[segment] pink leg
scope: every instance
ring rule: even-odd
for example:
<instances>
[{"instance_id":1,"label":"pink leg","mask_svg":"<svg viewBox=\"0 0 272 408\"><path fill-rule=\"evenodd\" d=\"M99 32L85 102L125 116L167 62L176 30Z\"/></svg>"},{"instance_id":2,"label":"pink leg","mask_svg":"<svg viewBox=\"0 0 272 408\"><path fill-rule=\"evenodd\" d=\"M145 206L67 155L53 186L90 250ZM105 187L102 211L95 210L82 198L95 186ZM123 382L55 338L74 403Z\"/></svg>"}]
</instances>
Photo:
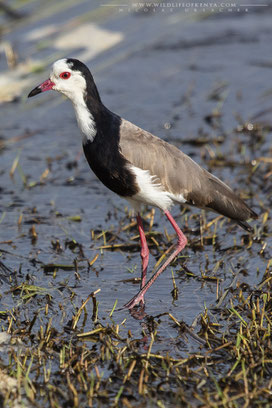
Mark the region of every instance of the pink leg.
<instances>
[{"instance_id":1,"label":"pink leg","mask_svg":"<svg viewBox=\"0 0 272 408\"><path fill-rule=\"evenodd\" d=\"M165 213L165 214L173 227L178 236L178 241L176 249L159 269L141 289L129 302L124 305L124 309L125 308L131 309L139 303L144 301L144 296L147 291L154 282L158 277L174 259L185 246L187 243L187 239L180 229L168 210Z\"/></svg>"},{"instance_id":2,"label":"pink leg","mask_svg":"<svg viewBox=\"0 0 272 408\"><path fill-rule=\"evenodd\" d=\"M142 268L141 287L141 289L145 286L146 282L147 266L148 266L149 256L149 250L147 244L145 235L143 227L142 219L139 213L137 216L137 222L140 236L141 248Z\"/></svg>"}]
</instances>

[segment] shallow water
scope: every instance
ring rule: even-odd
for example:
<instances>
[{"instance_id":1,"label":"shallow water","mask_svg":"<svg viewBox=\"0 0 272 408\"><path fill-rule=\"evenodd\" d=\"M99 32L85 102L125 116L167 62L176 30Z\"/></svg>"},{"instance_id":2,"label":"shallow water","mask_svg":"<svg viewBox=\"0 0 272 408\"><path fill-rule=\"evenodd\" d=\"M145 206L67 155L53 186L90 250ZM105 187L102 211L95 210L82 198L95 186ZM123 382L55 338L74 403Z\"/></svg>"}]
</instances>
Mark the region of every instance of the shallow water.
<instances>
[{"instance_id":1,"label":"shallow water","mask_svg":"<svg viewBox=\"0 0 272 408\"><path fill-rule=\"evenodd\" d=\"M38 0L21 7L29 16L12 25L5 20L6 32L2 33L2 40L10 42L18 54L18 66L13 70L7 68L4 57L0 63L3 77L9 83L18 84L19 91L16 100L1 105L0 195L1 211L0 261L9 269L1 268L1 311L20 307L23 319L30 320L45 307L48 298L41 294L23 304L18 292L11 294L10 289L23 283L32 284L46 289L50 297L49 312L41 320L52 318L52 326L61 332L90 293L100 288L98 318L104 324L113 321L119 324L126 319L120 330L141 338L149 317L169 312L178 320L191 325L205 307L212 308L239 270L239 281L252 288L260 283L271 255L271 162L261 161L256 171L252 171L256 160L262 157L271 157L271 44L272 38L271 9L249 8L249 12L215 13L174 12L135 13L99 7L99 2L79 2L75 7L64 1L62 10L56 11L50 2L47 10ZM206 244L200 249L199 227L200 219L205 223L204 215L195 210L181 215L181 208L173 208L174 215L190 241L178 261L159 278L149 291L146 300L146 318L142 321L133 318L126 310L108 316L117 298L119 308L137 292L139 285L124 280L140 276L140 258L139 249L110 251L98 249L104 245L103 236L93 240L90 232L110 231L117 235L114 244L138 242L136 229L121 231L122 227L130 223L129 209L124 201L102 186L89 169L81 150L81 140L71 104L53 92L27 100L27 93L48 76L49 64L58 58L68 56L79 58L87 50L80 46L80 37L77 47L55 47L55 42L77 28L89 12L97 13L98 27L110 37L119 34L115 45L100 52L96 50L92 59L83 61L90 66L105 105L122 116L176 145L202 165L236 189L261 216L256 226L252 248L243 243L248 234L241 229L221 220L217 224L217 245ZM159 340L154 345L154 352L168 353L170 343L174 355L180 357L199 349L199 343L190 337L177 342L170 319L164 316L159 327ZM162 233L158 236L159 248L151 249L150 272L160 255L169 245L164 235L164 228L172 235L172 229L157 210L153 230ZM43 264L73 265L76 260L79 271L56 268L56 272L45 272ZM92 305L90 301L86 306L89 318L77 328L83 331L93 330ZM39 40L30 40L34 30L41 30L49 26L55 28L52 35L41 36ZM173 301L171 293L173 286L171 270L174 274L179 297ZM255 123L252 131L238 131L246 122ZM12 178L9 173L13 162L19 155L19 163ZM32 73L33 62L42 66L41 73ZM204 230L204 237L212 237L214 226ZM202 275L216 276L220 283L203 279ZM261 217L266 211L269 215L264 230ZM38 317L32 332L37 332L40 322ZM81 222L75 222L67 217L78 216ZM99 254L92 267L87 263ZM206 213L208 222L216 216ZM218 117L209 116L214 112L220 113Z\"/></svg>"}]
</instances>

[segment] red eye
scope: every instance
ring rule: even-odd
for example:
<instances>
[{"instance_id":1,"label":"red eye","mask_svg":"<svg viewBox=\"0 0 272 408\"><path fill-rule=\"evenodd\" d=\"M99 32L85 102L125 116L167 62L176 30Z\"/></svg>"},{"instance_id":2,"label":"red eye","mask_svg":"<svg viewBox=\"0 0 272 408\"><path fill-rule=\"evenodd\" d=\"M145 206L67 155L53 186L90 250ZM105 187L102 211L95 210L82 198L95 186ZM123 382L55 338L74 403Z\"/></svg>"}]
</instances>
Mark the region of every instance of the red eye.
<instances>
[{"instance_id":1,"label":"red eye","mask_svg":"<svg viewBox=\"0 0 272 408\"><path fill-rule=\"evenodd\" d=\"M71 75L71 73L69 72L64 72L59 75L61 77L59 78L65 79L69 79Z\"/></svg>"}]
</instances>

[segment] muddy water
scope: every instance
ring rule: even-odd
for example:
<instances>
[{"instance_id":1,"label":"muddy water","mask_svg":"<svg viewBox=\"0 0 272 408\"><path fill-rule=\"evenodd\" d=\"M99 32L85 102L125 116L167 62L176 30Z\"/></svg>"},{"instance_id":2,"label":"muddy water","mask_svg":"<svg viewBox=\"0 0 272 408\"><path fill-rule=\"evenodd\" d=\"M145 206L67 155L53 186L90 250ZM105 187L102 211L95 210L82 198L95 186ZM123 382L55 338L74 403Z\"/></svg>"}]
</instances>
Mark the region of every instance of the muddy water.
<instances>
[{"instance_id":1,"label":"muddy water","mask_svg":"<svg viewBox=\"0 0 272 408\"><path fill-rule=\"evenodd\" d=\"M81 150L81 140L71 104L53 92L28 100L26 94L40 82L48 77L49 64L58 58L68 56L82 58L92 69L104 103L115 112L181 148L199 163L227 182L248 199L248 203L259 213L269 212L265 235L260 222L256 222L255 239L251 248L245 245L247 234L226 221L217 225L217 245L207 244L199 248L200 211L194 211L181 215L181 208L173 208L173 214L189 238L189 244L177 262L163 274L150 290L147 297L146 312L149 317L168 312L190 325L205 308L213 306L238 272L240 281L252 287L260 282L271 254L271 164L261 161L253 174L252 168L258 158L271 156L271 43L272 39L271 8L249 7L247 12L205 13L181 10L148 12L137 12L111 7L100 7L98 3L78 2L76 7L66 2L61 9L36 1L20 9L26 16L14 24L2 16L6 29L1 38L15 47L18 57L18 66L9 70L3 57L1 63L2 75L10 88L10 101L1 105L0 197L1 213L1 310L6 311L18 306L24 319L30 320L43 309L50 296L50 307L46 319L53 317L52 325L61 333L77 309L92 291L100 289L98 317L103 324L110 322L109 312L118 298L118 308L138 291L138 284L123 281L140 275L140 256L138 251L100 249L105 243L100 232L109 230L117 235L114 244L135 243L136 229L121 231L130 221L126 203L102 186L89 169ZM139 322L126 311L113 313L114 322L120 323L127 319L121 330L130 330L139 337L147 320ZM25 304L18 292L10 293L11 289L24 283L43 287L46 291ZM161 341L156 343L155 350L167 351L172 340L172 324L164 315L160 328ZM172 235L171 228L157 210L153 231L159 231L159 250L163 251L169 244L163 234L165 229ZM197 350L199 343L189 339L174 345L178 356L190 350ZM87 23L94 23L95 46L86 44L85 37L91 33L78 30ZM56 268L54 273L44 269L43 264L74 265L76 260L79 270ZM92 330L92 303L87 303L88 318L81 330ZM150 261L150 272L161 253L154 247ZM171 294L173 287L171 270L178 288L178 297L174 301ZM77 45L65 41L70 32L74 32ZM214 225L203 233L208 238L214 234ZM243 129L245 122L255 123L253 130ZM18 161L13 177L9 173L17 157ZM204 279L203 275L217 277L218 281ZM87 263L99 255L92 267ZM256 123L266 123L256 131ZM206 214L208 222L215 216Z\"/></svg>"}]
</instances>

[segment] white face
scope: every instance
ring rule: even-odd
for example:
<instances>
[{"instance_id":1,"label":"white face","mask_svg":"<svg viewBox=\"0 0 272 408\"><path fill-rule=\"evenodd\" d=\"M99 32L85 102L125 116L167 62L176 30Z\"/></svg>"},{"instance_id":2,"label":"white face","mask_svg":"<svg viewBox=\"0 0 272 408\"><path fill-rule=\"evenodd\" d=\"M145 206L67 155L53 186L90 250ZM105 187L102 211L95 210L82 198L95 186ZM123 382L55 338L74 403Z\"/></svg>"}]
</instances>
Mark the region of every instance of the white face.
<instances>
[{"instance_id":1,"label":"white face","mask_svg":"<svg viewBox=\"0 0 272 408\"><path fill-rule=\"evenodd\" d=\"M50 80L55 84L52 88L68 97L72 102L77 103L81 100L86 91L86 81L80 71L76 71L71 69L72 65L67 63L67 59L62 59L57 61L53 65L52 70L50 76Z\"/></svg>"}]
</instances>

